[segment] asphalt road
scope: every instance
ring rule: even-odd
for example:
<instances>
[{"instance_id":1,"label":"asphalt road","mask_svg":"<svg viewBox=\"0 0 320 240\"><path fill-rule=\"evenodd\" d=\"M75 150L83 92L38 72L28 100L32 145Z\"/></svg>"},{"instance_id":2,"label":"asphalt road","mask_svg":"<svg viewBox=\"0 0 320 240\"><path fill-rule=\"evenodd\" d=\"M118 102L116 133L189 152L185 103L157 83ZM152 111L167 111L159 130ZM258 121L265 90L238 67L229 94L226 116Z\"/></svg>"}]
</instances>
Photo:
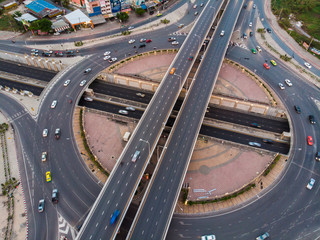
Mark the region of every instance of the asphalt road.
<instances>
[{"instance_id":1,"label":"asphalt road","mask_svg":"<svg viewBox=\"0 0 320 240\"><path fill-rule=\"evenodd\" d=\"M228 4L208 48L195 80L191 85L188 93L166 143L158 164L149 184L136 216L129 232L127 239L164 239L167 233L169 226L185 175L200 129L214 85L219 73L227 46L240 11L243 1L235 1ZM223 29L227 33L221 38L220 33ZM209 8L211 2L208 2L206 8Z\"/></svg>"}]
</instances>

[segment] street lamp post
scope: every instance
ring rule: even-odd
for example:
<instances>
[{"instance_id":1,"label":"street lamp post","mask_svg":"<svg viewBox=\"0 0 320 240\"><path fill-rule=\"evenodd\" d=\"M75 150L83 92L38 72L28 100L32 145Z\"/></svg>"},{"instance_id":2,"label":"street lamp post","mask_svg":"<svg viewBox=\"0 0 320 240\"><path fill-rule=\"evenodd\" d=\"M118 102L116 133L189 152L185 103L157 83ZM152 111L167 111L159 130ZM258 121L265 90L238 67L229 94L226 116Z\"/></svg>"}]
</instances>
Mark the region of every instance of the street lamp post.
<instances>
[{"instance_id":1,"label":"street lamp post","mask_svg":"<svg viewBox=\"0 0 320 240\"><path fill-rule=\"evenodd\" d=\"M138 141L141 141L147 143L149 148L149 154L150 156L151 149L149 141L141 139Z\"/></svg>"}]
</instances>

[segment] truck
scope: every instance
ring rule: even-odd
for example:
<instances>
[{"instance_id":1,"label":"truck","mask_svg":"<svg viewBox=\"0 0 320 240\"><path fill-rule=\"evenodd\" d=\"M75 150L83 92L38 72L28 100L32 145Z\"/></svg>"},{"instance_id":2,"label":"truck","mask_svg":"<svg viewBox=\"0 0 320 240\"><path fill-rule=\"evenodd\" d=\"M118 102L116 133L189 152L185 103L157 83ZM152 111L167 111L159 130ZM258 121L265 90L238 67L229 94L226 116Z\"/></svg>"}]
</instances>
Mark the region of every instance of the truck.
<instances>
[{"instance_id":1,"label":"truck","mask_svg":"<svg viewBox=\"0 0 320 240\"><path fill-rule=\"evenodd\" d=\"M130 132L125 132L124 136L123 137L123 141L128 142L129 139L131 134Z\"/></svg>"}]
</instances>

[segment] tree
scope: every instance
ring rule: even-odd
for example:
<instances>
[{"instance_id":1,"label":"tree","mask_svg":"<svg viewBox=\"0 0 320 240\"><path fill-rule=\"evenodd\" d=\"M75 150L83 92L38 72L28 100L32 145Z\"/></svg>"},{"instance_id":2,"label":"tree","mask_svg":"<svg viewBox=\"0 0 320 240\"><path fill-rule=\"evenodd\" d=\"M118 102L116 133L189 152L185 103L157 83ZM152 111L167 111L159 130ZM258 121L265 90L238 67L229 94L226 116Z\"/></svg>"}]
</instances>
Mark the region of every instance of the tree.
<instances>
[{"instance_id":1,"label":"tree","mask_svg":"<svg viewBox=\"0 0 320 240\"><path fill-rule=\"evenodd\" d=\"M41 30L43 32L49 32L51 30L52 22L49 20L44 18L44 19L39 20L35 21L32 22L29 28L31 30Z\"/></svg>"},{"instance_id":2,"label":"tree","mask_svg":"<svg viewBox=\"0 0 320 240\"><path fill-rule=\"evenodd\" d=\"M140 16L144 15L145 11L145 10L141 8L137 8L136 7L135 12L138 16Z\"/></svg>"},{"instance_id":3,"label":"tree","mask_svg":"<svg viewBox=\"0 0 320 240\"><path fill-rule=\"evenodd\" d=\"M129 15L128 14L124 12L119 12L121 13L117 13L116 17L122 21L120 22L124 22L128 20L129 19Z\"/></svg>"}]
</instances>

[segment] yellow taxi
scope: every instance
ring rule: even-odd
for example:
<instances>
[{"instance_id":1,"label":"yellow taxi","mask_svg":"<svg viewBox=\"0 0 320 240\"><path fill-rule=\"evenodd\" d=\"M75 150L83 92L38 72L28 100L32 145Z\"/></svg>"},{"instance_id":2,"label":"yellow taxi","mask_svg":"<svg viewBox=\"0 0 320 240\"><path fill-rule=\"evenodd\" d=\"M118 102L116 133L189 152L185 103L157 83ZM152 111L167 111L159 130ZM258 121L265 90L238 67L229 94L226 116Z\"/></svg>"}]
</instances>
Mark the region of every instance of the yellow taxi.
<instances>
[{"instance_id":1,"label":"yellow taxi","mask_svg":"<svg viewBox=\"0 0 320 240\"><path fill-rule=\"evenodd\" d=\"M48 171L46 173L46 180L47 182L51 182L51 173L52 172Z\"/></svg>"},{"instance_id":2,"label":"yellow taxi","mask_svg":"<svg viewBox=\"0 0 320 240\"><path fill-rule=\"evenodd\" d=\"M278 65L277 64L274 60L270 60L271 64L274 66Z\"/></svg>"},{"instance_id":3,"label":"yellow taxi","mask_svg":"<svg viewBox=\"0 0 320 240\"><path fill-rule=\"evenodd\" d=\"M175 68L173 67L170 72L171 75L173 75L175 71Z\"/></svg>"}]
</instances>

